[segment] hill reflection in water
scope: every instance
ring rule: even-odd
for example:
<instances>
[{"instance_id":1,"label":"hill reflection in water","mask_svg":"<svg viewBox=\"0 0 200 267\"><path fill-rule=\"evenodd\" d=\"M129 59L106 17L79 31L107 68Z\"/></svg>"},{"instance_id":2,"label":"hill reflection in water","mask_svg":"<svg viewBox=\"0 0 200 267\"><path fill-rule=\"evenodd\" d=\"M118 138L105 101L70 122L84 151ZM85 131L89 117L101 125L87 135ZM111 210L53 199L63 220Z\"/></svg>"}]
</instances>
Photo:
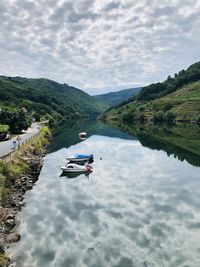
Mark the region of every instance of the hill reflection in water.
<instances>
[{"instance_id":1,"label":"hill reflection in water","mask_svg":"<svg viewBox=\"0 0 200 267\"><path fill-rule=\"evenodd\" d=\"M79 132L83 131L87 132L87 138L93 135L97 135L113 137L129 140L139 140L142 145L151 149L162 150L166 152L168 156L172 155L182 161L185 160L194 166L200 166L200 127L188 125L178 125L174 126L160 125L155 126L153 125L130 125L124 124L116 125L109 126L99 121L71 121L60 124L55 130L54 133L54 141L49 148L49 152L53 152L58 150L64 147L68 147L75 144L79 143L80 141L78 134Z\"/></svg>"}]
</instances>

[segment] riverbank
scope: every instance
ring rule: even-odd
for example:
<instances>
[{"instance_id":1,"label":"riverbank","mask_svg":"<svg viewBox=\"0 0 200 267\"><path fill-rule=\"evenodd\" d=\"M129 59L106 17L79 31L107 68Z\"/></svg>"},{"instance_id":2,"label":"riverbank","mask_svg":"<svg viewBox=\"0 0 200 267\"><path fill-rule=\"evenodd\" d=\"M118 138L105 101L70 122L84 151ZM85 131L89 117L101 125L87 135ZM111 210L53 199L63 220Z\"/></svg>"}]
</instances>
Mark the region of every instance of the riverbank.
<instances>
[{"instance_id":1,"label":"riverbank","mask_svg":"<svg viewBox=\"0 0 200 267\"><path fill-rule=\"evenodd\" d=\"M20 237L16 230L16 215L24 204L23 202L26 191L32 189L33 185L38 179L42 166L43 162L43 158L46 153L47 144L48 144L51 134L48 127L43 127L38 134L31 141L24 145L18 150L10 161L6 162L0 161L0 267L5 267L9 266L10 262L9 258L5 255L5 250L11 243L19 241Z\"/></svg>"}]
</instances>

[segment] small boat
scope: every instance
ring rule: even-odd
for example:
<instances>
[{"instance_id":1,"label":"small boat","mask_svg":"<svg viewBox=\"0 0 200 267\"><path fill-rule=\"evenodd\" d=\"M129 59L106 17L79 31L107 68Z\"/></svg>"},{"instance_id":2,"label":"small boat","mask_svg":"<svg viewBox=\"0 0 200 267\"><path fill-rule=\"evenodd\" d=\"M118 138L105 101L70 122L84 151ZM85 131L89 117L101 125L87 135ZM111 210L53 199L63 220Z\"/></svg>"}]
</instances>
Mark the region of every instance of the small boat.
<instances>
[{"instance_id":1,"label":"small boat","mask_svg":"<svg viewBox=\"0 0 200 267\"><path fill-rule=\"evenodd\" d=\"M79 135L80 138L86 138L86 134L87 136L86 132L80 132Z\"/></svg>"},{"instance_id":2,"label":"small boat","mask_svg":"<svg viewBox=\"0 0 200 267\"><path fill-rule=\"evenodd\" d=\"M73 163L69 163L65 166L60 168L63 170L61 171L73 173L77 173L92 172L93 170L92 166L88 165L83 166Z\"/></svg>"},{"instance_id":3,"label":"small boat","mask_svg":"<svg viewBox=\"0 0 200 267\"><path fill-rule=\"evenodd\" d=\"M75 162L88 161L93 160L93 156L91 153L90 155L86 154L76 154L70 157L67 157L67 161L68 160L71 162Z\"/></svg>"}]
</instances>

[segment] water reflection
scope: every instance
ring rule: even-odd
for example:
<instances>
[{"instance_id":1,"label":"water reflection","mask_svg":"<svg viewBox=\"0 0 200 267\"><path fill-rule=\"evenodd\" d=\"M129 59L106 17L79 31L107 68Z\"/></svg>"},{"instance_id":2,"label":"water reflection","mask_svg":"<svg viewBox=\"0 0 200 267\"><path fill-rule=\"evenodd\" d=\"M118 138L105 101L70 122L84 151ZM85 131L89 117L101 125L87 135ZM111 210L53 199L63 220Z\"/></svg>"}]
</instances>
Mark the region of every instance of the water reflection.
<instances>
[{"instance_id":1,"label":"water reflection","mask_svg":"<svg viewBox=\"0 0 200 267\"><path fill-rule=\"evenodd\" d=\"M107 136L125 139L131 140L135 140L138 138L132 135L130 135L123 131L121 131L115 128L113 128L99 121L89 121L85 120L87 121L70 121L64 122L56 127L54 131L54 141L49 148L49 152L53 152L58 150L64 147L68 147L75 144L79 143L80 141L78 134L80 132L84 129L84 130L87 134L87 138L91 137L90 136L98 134L98 135ZM82 140L83 141L86 139Z\"/></svg>"},{"instance_id":2,"label":"water reflection","mask_svg":"<svg viewBox=\"0 0 200 267\"><path fill-rule=\"evenodd\" d=\"M86 172L72 173L68 173L64 171L63 171L60 176L61 177L63 178L64 177L71 179L74 179L80 176L84 176L88 178L86 179L89 179L90 172Z\"/></svg>"},{"instance_id":3,"label":"water reflection","mask_svg":"<svg viewBox=\"0 0 200 267\"><path fill-rule=\"evenodd\" d=\"M39 181L26 197L26 205L20 214L22 223L19 228L22 238L18 244L13 246L14 250L13 258L18 262L20 267L36 267L40 266L47 267L103 267L107 266L112 267L196 267L200 267L200 220L199 216L200 208L200 188L199 168L193 166L168 155L163 150L153 149L154 142L151 148L144 146L145 141L148 145L148 137L143 139L143 146L138 140L117 138L93 135L81 142L67 148L63 148L46 156ZM94 154L94 170L89 181L84 175L74 179L59 178L61 166L65 163L67 154L73 154L81 152ZM140 141L142 136L137 132Z\"/></svg>"},{"instance_id":4,"label":"water reflection","mask_svg":"<svg viewBox=\"0 0 200 267\"><path fill-rule=\"evenodd\" d=\"M162 150L166 152L168 156L172 155L182 161L185 160L194 166L200 166L200 127L191 125L156 125L158 126L152 125L129 125L119 124L114 126L126 132L131 135L136 136L142 145L149 148L158 150Z\"/></svg>"}]
</instances>

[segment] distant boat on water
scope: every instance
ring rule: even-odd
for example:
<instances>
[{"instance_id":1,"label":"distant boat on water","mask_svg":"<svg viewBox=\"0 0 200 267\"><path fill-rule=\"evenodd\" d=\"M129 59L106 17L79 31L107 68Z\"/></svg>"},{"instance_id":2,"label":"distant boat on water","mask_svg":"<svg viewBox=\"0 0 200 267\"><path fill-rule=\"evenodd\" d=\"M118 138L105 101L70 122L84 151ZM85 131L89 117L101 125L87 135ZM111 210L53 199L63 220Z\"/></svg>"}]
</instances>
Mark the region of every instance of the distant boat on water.
<instances>
[{"instance_id":1,"label":"distant boat on water","mask_svg":"<svg viewBox=\"0 0 200 267\"><path fill-rule=\"evenodd\" d=\"M79 135L80 140L81 139L85 139L87 135L86 132L80 132Z\"/></svg>"}]
</instances>

